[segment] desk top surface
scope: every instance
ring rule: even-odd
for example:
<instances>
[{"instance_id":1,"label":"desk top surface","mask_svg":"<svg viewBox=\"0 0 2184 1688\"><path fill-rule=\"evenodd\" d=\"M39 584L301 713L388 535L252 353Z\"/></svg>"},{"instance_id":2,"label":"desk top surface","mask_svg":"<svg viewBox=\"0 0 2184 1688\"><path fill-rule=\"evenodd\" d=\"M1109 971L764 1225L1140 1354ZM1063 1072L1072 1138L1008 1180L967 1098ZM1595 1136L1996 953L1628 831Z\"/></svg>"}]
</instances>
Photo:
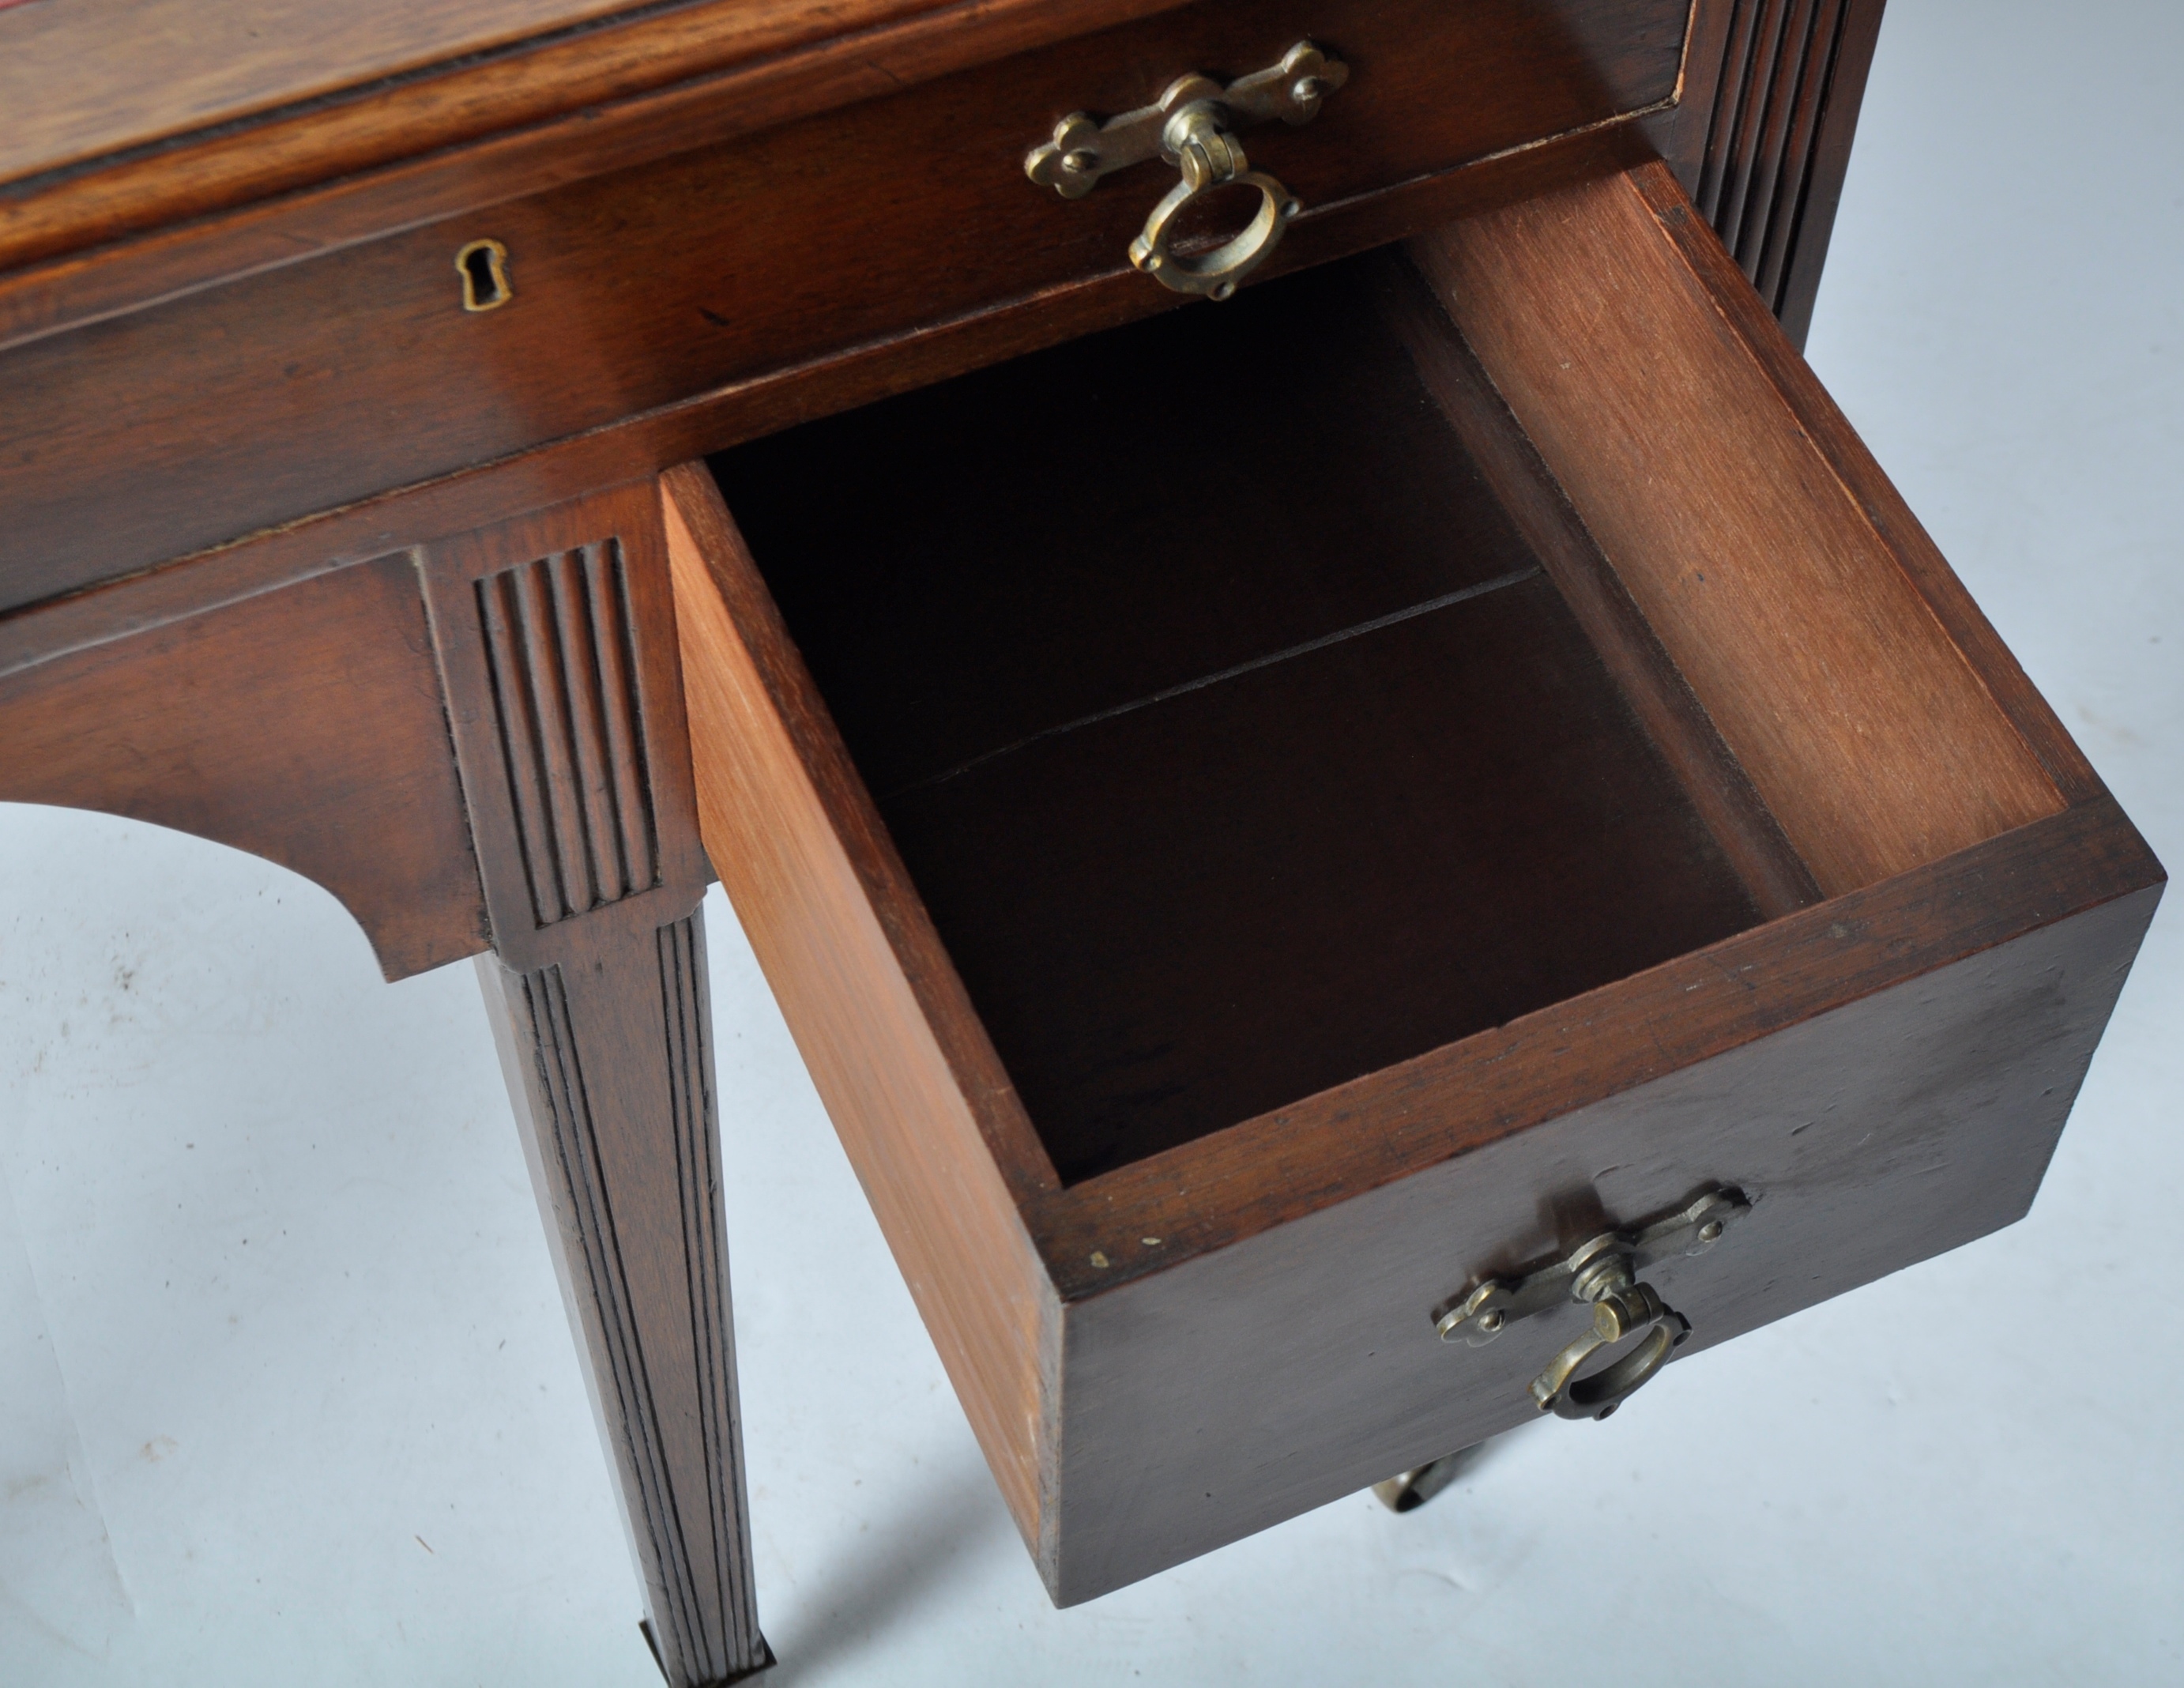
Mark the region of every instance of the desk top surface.
<instances>
[{"instance_id":1,"label":"desk top surface","mask_svg":"<svg viewBox=\"0 0 2184 1688\"><path fill-rule=\"evenodd\" d=\"M296 104L632 10L628 0L386 0L367 8L295 0L0 0L0 104L11 116L0 131L0 181L11 181Z\"/></svg>"},{"instance_id":2,"label":"desk top surface","mask_svg":"<svg viewBox=\"0 0 2184 1688\"><path fill-rule=\"evenodd\" d=\"M717 64L936 8L939 0L380 0L366 8L326 0L0 0L0 187L33 192L55 175L173 148L186 138L282 117L570 45L574 38L604 36L607 54L627 53L632 36L645 36L657 51L671 36L686 53L701 38ZM530 75L526 109L536 110L538 75Z\"/></svg>"}]
</instances>

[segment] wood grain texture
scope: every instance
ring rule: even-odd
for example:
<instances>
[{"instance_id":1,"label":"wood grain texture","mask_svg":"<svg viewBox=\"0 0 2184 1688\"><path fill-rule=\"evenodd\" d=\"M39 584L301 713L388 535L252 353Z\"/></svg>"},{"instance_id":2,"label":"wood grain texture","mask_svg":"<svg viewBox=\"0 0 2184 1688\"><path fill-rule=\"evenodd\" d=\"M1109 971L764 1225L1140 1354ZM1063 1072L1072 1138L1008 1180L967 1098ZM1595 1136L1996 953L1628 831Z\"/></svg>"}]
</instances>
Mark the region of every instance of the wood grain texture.
<instances>
[{"instance_id":1,"label":"wood grain texture","mask_svg":"<svg viewBox=\"0 0 2184 1688\"><path fill-rule=\"evenodd\" d=\"M484 577L473 583L487 647L494 710L535 921L543 926L649 888L660 881L657 844L637 683L638 657L631 635L627 577L620 538L612 536Z\"/></svg>"},{"instance_id":2,"label":"wood grain texture","mask_svg":"<svg viewBox=\"0 0 2184 1688\"><path fill-rule=\"evenodd\" d=\"M1855 121L1882 14L1881 0L1741 0L1728 33L1694 199L1797 344L1808 328L1820 266L1808 248L1824 249L1839 200Z\"/></svg>"},{"instance_id":3,"label":"wood grain texture","mask_svg":"<svg viewBox=\"0 0 2184 1688\"><path fill-rule=\"evenodd\" d=\"M898 848L1061 1177L1074 1184L1758 923L1759 915L1546 580L1538 577L1035 745L883 805Z\"/></svg>"},{"instance_id":4,"label":"wood grain texture","mask_svg":"<svg viewBox=\"0 0 2184 1688\"><path fill-rule=\"evenodd\" d=\"M700 844L688 821L692 802L677 640L655 488L641 482L426 547L428 596L498 954L521 971L552 950L551 929L593 911L628 904L631 919L656 928L662 907L687 900L706 880Z\"/></svg>"},{"instance_id":5,"label":"wood grain texture","mask_svg":"<svg viewBox=\"0 0 2184 1688\"><path fill-rule=\"evenodd\" d=\"M510 510L540 508L777 431L1098 330L1180 308L1181 300L1132 271L998 305L733 382L617 423L187 554L136 565L67 557L20 579L1 578L0 675L504 517ZM1620 127L1571 136L1369 196L1323 219L1312 249L1288 242L1262 269L1270 277L1404 237L1445 220L1643 159L1643 146Z\"/></svg>"},{"instance_id":6,"label":"wood grain texture","mask_svg":"<svg viewBox=\"0 0 2184 1688\"><path fill-rule=\"evenodd\" d=\"M1259 65L1314 28L1348 54L1352 81L1313 125L1256 132L1252 156L1314 207L1284 238L1300 264L1331 254L1320 232L1350 202L1645 107L1674 91L1683 0L1491 0L1453 9L1418 1L1283 0L1273 7L1219 0L719 146L499 205L488 219L430 225L31 343L0 354L0 492L14 517L0 540L0 604L20 605L221 541L919 327L1111 276L1157 292L1126 268L1125 250L1162 185L1149 166L1069 203L1023 179L1023 151L1069 109L1119 110L1156 97L1181 66ZM483 236L506 246L512 303L482 315L462 310L454 252ZM1483 92L1452 100L1450 66L1461 64Z\"/></svg>"},{"instance_id":7,"label":"wood grain texture","mask_svg":"<svg viewBox=\"0 0 2184 1688\"><path fill-rule=\"evenodd\" d=\"M811 641L817 686L788 638L829 594L915 593L933 515L879 474L879 526L855 538L795 473L788 436L752 454L741 493L764 517L788 623L699 468L674 471L688 520L675 541L690 687L718 687L698 737L702 805L716 857L737 856L760 954L920 1298L947 1353L980 1321L996 1343L974 1362L973 1423L994 1418L993 1375L1013 1376L1045 1428L995 1460L1005 1490L1025 1487L1001 1460L1036 1446L1035 1525L1017 1512L1056 1600L1084 1600L1525 1416L1524 1384L1566 1330L1500 1345L1453 1384L1429 1313L1475 1278L1728 1182L1759 1195L1763 1237L1728 1278L1680 1265L1663 1284L1716 1340L2011 1220L2029 1200L2163 883L2159 866L2090 773L2062 780L2075 754L1887 489L1735 265L1659 165L1480 209L1445 242L1497 221L1550 229L1517 259L1396 314L1441 417L1500 454L1488 476L1521 529L1559 549L1558 576L1690 786L1750 770L1750 788L1719 794L1724 831L1781 818L1780 917L1067 1185L1036 1163L1021 1108L978 1116L970 1064L995 1095L1007 1082L963 991L973 954L942 906L978 892L979 872L951 889L903 821L899 856L850 760L860 739L894 774L934 786L935 743L1043 731L1056 712L1014 668L951 645L930 681L971 686L969 714L910 684L916 705L885 720L889 675L914 682L917 648L967 588L961 577L889 616L901 643ZM1630 530L1669 555L1697 532L1696 573L1731 554L1771 615L1853 621L1826 654L1880 698L1869 719L1762 712L1768 724L1847 807L1874 754L1908 755L1895 709L1916 716L1932 766L1867 794L1878 812L1783 814L1708 673L1684 601L1631 576ZM996 1270L911 1236L940 1140L951 1175L999 1193L982 1225L1011 1247L1022 1224L1036 1252L1021 1278L1055 1300L1033 1365L972 1275ZM1028 611L1061 614L1055 683L1092 709L1100 640L1074 627L1068 540L1022 581ZM811 433L819 460L887 460L878 412ZM1714 660L1726 686L1781 686L1777 646L1750 634ZM872 1121L939 1119L923 1159L889 1167ZM998 544L952 514L958 577L987 554L1044 558L1034 532ZM1015 841L968 855L989 883L1052 866L1053 850ZM1167 630L1116 643L1126 695L1174 653ZM933 393L896 408L975 454L978 415L942 427ZM1047 647L1033 619L978 611L967 622L1033 652ZM1662 409L1679 454L1626 466ZM1138 475L1100 475L1112 499L1165 508ZM1663 346L1697 368L1704 390L1641 367ZM1518 343L1529 309L1592 335ZM1038 1012L1040 982L1019 977L993 1013ZM1030 365L961 386L991 396L1039 377ZM1331 789L1327 769L1304 757L1293 772L1313 799ZM1554 387L1566 354L1595 392L1584 402ZM1301 287L1334 323L1334 277ZM906 1106L885 1088L907 1071L925 1092ZM904 577L858 577L860 548ZM1128 386L1128 358L1084 347ZM1543 383L1561 408L1531 405L1524 381ZM842 695L846 748L820 691ZM1160 340L1184 318L1128 331ZM1017 466L1035 510L1038 465Z\"/></svg>"},{"instance_id":8,"label":"wood grain texture","mask_svg":"<svg viewBox=\"0 0 2184 1688\"><path fill-rule=\"evenodd\" d=\"M1692 949L1759 918L1716 846L1373 304L1357 265L1332 266L1253 291L1217 312L1179 313L1059 348L722 454L710 462L786 625L1060 1175L1072 1183ZM1145 393L1219 393L1225 425L1196 442L1180 475L1172 434L1140 426ZM1073 394L1068 459L1057 461L1050 426L1056 393ZM1262 500L1208 499L1206 487L1284 487ZM838 496L844 463L859 465L857 497Z\"/></svg>"},{"instance_id":9,"label":"wood grain texture","mask_svg":"<svg viewBox=\"0 0 2184 1688\"><path fill-rule=\"evenodd\" d=\"M199 232L198 248L235 252L267 202L297 194L327 204L323 185L349 178L332 203L393 203L355 178L398 176L454 210L583 173L581 156L598 168L662 154L663 119L716 107L723 80L760 109L712 128L733 133L904 86L923 58L974 64L1007 50L1011 37L1054 36L1017 1L972 7L942 0L857 0L818 7L802 0L701 0L583 9L572 3L559 28L519 0L437 11L408 4L389 14L314 15L317 26L235 42L261 22L235 4L182 16L164 0L138 0L148 37L141 47L87 54L69 18L88 8L48 3L17 24L61 21L40 40L15 43L7 92L31 109L0 166L0 263L10 269L174 224L242 210L239 230ZM1064 0L1077 31L1112 24L1162 0ZM462 34L502 35L450 53ZM159 39L181 27L196 38L181 46ZM468 152L467 170L448 170L449 155ZM539 131L556 131L557 148L541 149ZM294 231L294 206L272 218ZM64 55L75 62L58 74L49 61ZM82 73L104 62L106 77Z\"/></svg>"},{"instance_id":10,"label":"wood grain texture","mask_svg":"<svg viewBox=\"0 0 2184 1688\"><path fill-rule=\"evenodd\" d=\"M0 285L0 346L399 231L853 103L1178 3L1178 0L958 0L955 4L858 8L866 25L833 36L828 20L855 21L844 7L753 6L749 0L710 0L710 3L654 8L633 29L527 46L523 55L398 86L388 100L322 110L308 107L281 122L214 130L176 166L161 153L111 159L93 174L63 172L0 198L0 225L14 235ZM755 43L739 26L768 18L797 24L793 42L760 30ZM437 131L444 144L417 144Z\"/></svg>"},{"instance_id":11,"label":"wood grain texture","mask_svg":"<svg viewBox=\"0 0 2184 1688\"><path fill-rule=\"evenodd\" d=\"M415 560L402 552L0 677L0 799L85 808L158 822L274 860L326 887L361 923L387 977L396 979L477 951L486 942L485 910L432 660Z\"/></svg>"},{"instance_id":12,"label":"wood grain texture","mask_svg":"<svg viewBox=\"0 0 2184 1688\"><path fill-rule=\"evenodd\" d=\"M0 11L0 99L13 120L0 143L0 183L31 175L365 86L441 62L483 54L530 36L577 26L629 8L630 0L491 0L454 8L429 0L402 0L366 9L329 8L304 0L50 0Z\"/></svg>"},{"instance_id":13,"label":"wood grain texture","mask_svg":"<svg viewBox=\"0 0 2184 1688\"><path fill-rule=\"evenodd\" d=\"M721 1177L700 900L708 876L694 804L674 612L656 485L644 481L532 513L426 547L426 592L497 953L480 960L482 981L644 1581L653 1639L673 1688L736 1680L770 1659L756 1622L720 1195Z\"/></svg>"},{"instance_id":14,"label":"wood grain texture","mask_svg":"<svg viewBox=\"0 0 2184 1688\"><path fill-rule=\"evenodd\" d=\"M1806 362L1769 323L1763 306L1752 289L1737 283L1733 263L1708 229L1691 215L1675 184L1657 171L1641 170L1630 178L1727 323L1772 382L1786 407L1894 555L1897 563L2033 753L2046 775L2071 803L2095 800L2106 792L2083 755L1952 571L1934 543Z\"/></svg>"},{"instance_id":15,"label":"wood grain texture","mask_svg":"<svg viewBox=\"0 0 2184 1688\"><path fill-rule=\"evenodd\" d=\"M1245 1242L1069 1306L1056 1596L1064 1605L1096 1595L1355 1490L1385 1474L1537 1418L1525 1384L1583 1323L1574 1306L1527 1321L1483 1350L1436 1340L1433 1310L1488 1274L1572 1247L1602 1228L1674 1208L1708 1185L1736 1185L1757 1200L1753 1212L1715 1252L1648 1272L1666 1301L1693 1321L1692 1353L2015 1221L2030 1205L2159 894L2146 888L1965 960L1582 1107L1557 1103L1552 1119ZM1663 1409L1641 1393L1621 1410L1632 1417ZM1268 1181L1301 1166L1260 1165Z\"/></svg>"},{"instance_id":16,"label":"wood grain texture","mask_svg":"<svg viewBox=\"0 0 2184 1688\"><path fill-rule=\"evenodd\" d=\"M1843 0L1747 0L1731 20L1695 201L1765 299L1778 304L1788 251L1796 227L1818 136L1819 111L1847 12Z\"/></svg>"},{"instance_id":17,"label":"wood grain texture","mask_svg":"<svg viewBox=\"0 0 2184 1688\"><path fill-rule=\"evenodd\" d=\"M1410 265L1390 258L1375 281L1378 307L1406 344L1436 403L1545 570L1763 915L1771 918L1819 900L1819 888L1666 652L1446 315Z\"/></svg>"},{"instance_id":18,"label":"wood grain texture","mask_svg":"<svg viewBox=\"0 0 2184 1688\"><path fill-rule=\"evenodd\" d=\"M1410 248L1570 501L1823 889L1831 895L1932 861L2060 807L2058 788L1901 567L1889 543L1808 433L1754 353L1632 177L1603 177L1438 231ZM1645 167L1657 194L1681 196L1663 167Z\"/></svg>"},{"instance_id":19,"label":"wood grain texture","mask_svg":"<svg viewBox=\"0 0 2184 1688\"><path fill-rule=\"evenodd\" d=\"M867 799L703 465L689 465L663 480L703 832L726 890L763 967L1028 1546L1046 1557L1048 1462L1059 1361L1059 1309L1017 1210L1019 1201L1058 1184Z\"/></svg>"},{"instance_id":20,"label":"wood grain texture","mask_svg":"<svg viewBox=\"0 0 2184 1688\"><path fill-rule=\"evenodd\" d=\"M1542 1353L1516 1345L1452 1390L1429 1313L1474 1275L1568 1240L1561 1231L1653 1211L1716 1180L1752 1187L1781 1228L1727 1285L1671 1284L1718 1339L2009 1221L2027 1201L2159 892L2160 868L2104 798L1188 1144L1061 1189L1004 1178L1062 1303L1059 1367L1043 1376L1052 1450L1035 1541L1056 1600L1084 1600L1361 1485L1370 1469L1515 1423ZM925 1205L910 1180L933 1177L932 1102L903 1100L905 1050L950 1110L963 1089L922 1040L939 1036L905 983L886 1022L869 1006L902 964L878 955L889 931L923 925L917 888L905 883L726 516L715 511L676 540L677 558L703 563L725 621L685 652L694 689L721 682L734 700L697 705L699 760L736 771L702 802L721 858L732 835L761 955L891 1238ZM967 1274L994 1267L896 1244L922 1306L985 1294ZM892 1072L894 1117L919 1121L923 1157L891 1170L863 1136ZM788 680L765 686L739 629L756 626ZM960 1122L948 1162L967 1180L980 1174ZM846 958L828 933L862 928L861 955ZM704 510L710 487L699 482L676 501ZM975 1036L950 1001L947 1036ZM865 1097L843 1077L863 1067Z\"/></svg>"},{"instance_id":21,"label":"wood grain texture","mask_svg":"<svg viewBox=\"0 0 2184 1688\"><path fill-rule=\"evenodd\" d=\"M1041 1201L1027 1216L1067 1303L1232 1245L1693 1065L2000 946L2040 928L2165 883L2162 866L2111 799L2105 795L1908 874L1815 905L1579 997ZM1140 1245L1144 1234L1163 1239L1157 1251Z\"/></svg>"},{"instance_id":22,"label":"wood grain texture","mask_svg":"<svg viewBox=\"0 0 2184 1688\"><path fill-rule=\"evenodd\" d=\"M647 934L602 922L578 922L563 936L559 961L521 972L482 956L481 978L566 1294L588 1362L586 1373L632 1528L660 1663L671 1688L732 1682L772 1661L758 1627L730 1307L702 923L694 911Z\"/></svg>"}]
</instances>

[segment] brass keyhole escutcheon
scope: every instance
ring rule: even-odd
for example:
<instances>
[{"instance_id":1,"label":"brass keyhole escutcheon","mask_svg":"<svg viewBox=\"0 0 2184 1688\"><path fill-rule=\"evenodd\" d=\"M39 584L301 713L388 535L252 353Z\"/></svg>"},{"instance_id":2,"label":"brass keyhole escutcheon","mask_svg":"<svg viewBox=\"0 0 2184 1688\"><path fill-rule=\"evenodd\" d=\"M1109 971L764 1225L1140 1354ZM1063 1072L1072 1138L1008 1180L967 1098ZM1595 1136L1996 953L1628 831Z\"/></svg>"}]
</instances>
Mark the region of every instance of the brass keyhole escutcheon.
<instances>
[{"instance_id":1,"label":"brass keyhole escutcheon","mask_svg":"<svg viewBox=\"0 0 2184 1688\"><path fill-rule=\"evenodd\" d=\"M1224 300L1268 256L1302 206L1277 178L1251 168L1235 131L1273 119L1297 126L1316 117L1324 97L1347 81L1348 69L1307 40L1294 44L1279 63L1225 86L1195 73L1173 81L1157 103L1101 123L1080 112L1057 123L1050 139L1028 153L1023 167L1030 179L1072 200L1086 196L1108 172L1158 158L1175 165L1181 179L1156 204L1128 252L1132 265L1175 292ZM1206 196L1230 185L1256 192L1256 210L1241 230L1207 248L1176 252L1181 214Z\"/></svg>"},{"instance_id":2,"label":"brass keyhole escutcheon","mask_svg":"<svg viewBox=\"0 0 2184 1688\"><path fill-rule=\"evenodd\" d=\"M508 252L503 243L493 239L473 240L460 248L454 259L455 267L461 279L463 309L471 314L495 310L512 299L512 288L507 276Z\"/></svg>"}]
</instances>

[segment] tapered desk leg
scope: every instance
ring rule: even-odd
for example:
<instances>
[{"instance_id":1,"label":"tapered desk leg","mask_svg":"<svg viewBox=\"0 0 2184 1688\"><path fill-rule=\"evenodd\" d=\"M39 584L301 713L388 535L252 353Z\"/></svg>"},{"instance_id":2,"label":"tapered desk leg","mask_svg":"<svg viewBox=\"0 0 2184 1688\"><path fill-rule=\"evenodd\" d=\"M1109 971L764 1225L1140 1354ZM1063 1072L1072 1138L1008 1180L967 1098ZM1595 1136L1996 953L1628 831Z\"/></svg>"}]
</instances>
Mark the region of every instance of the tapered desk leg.
<instances>
[{"instance_id":1,"label":"tapered desk leg","mask_svg":"<svg viewBox=\"0 0 2184 1688\"><path fill-rule=\"evenodd\" d=\"M65 613L50 632L56 654L0 672L0 796L129 814L231 844L305 872L332 889L362 922L391 978L477 951L489 1010L650 1607L647 1633L672 1688L732 1683L772 1663L755 1614L725 1249L700 901L710 875L699 831L658 487L645 479L177 617L171 604L128 639L81 647ZM36 614L15 631L19 655L38 639Z\"/></svg>"},{"instance_id":2,"label":"tapered desk leg","mask_svg":"<svg viewBox=\"0 0 2184 1688\"><path fill-rule=\"evenodd\" d=\"M772 1663L757 1624L739 1427L713 1087L702 911L650 930L617 921L594 939L573 933L570 959L523 973L481 956L481 977L530 1162L647 1591L651 1633L666 1679L677 1688L734 1681Z\"/></svg>"},{"instance_id":3,"label":"tapered desk leg","mask_svg":"<svg viewBox=\"0 0 2184 1688\"><path fill-rule=\"evenodd\" d=\"M657 488L642 482L426 547L422 576L495 953L480 959L484 990L647 1595L649 1637L672 1688L733 1682L772 1662L756 1623L727 1283L700 900L709 874L698 831Z\"/></svg>"}]
</instances>

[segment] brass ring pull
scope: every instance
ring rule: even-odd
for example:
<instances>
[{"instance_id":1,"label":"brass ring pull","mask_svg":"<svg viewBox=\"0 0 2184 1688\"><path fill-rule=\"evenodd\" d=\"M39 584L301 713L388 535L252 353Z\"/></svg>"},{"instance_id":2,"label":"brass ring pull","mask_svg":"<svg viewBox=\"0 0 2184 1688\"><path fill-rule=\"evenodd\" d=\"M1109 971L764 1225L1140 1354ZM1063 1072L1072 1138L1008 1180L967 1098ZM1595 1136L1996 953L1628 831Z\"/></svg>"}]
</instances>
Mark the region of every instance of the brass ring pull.
<instances>
[{"instance_id":1,"label":"brass ring pull","mask_svg":"<svg viewBox=\"0 0 2184 1688\"><path fill-rule=\"evenodd\" d=\"M1529 1387L1536 1407L1568 1419L1605 1419L1626 1399L1653 1378L1691 1333L1689 1322L1665 1305L1652 1286L1631 1280L1627 1256L1611 1252L1597 1262L1602 1281L1592 1286L1596 1298L1576 1288L1579 1298L1593 1300L1593 1328L1565 1346ZM1647 1333L1643 1343L1594 1376L1572 1382L1576 1369L1596 1351L1642 1331Z\"/></svg>"},{"instance_id":2,"label":"brass ring pull","mask_svg":"<svg viewBox=\"0 0 2184 1688\"><path fill-rule=\"evenodd\" d=\"M1172 81L1158 102L1100 123L1080 111L1057 122L1050 138L1028 153L1023 166L1029 179L1072 201L1090 193L1106 174L1160 158L1178 167L1183 180L1158 203L1128 251L1132 265L1175 292L1219 299L1231 298L1239 282L1268 256L1301 206L1279 180L1251 168L1235 131L1249 125L1277 120L1294 127L1312 120L1325 98L1347 81L1348 68L1306 39L1293 45L1277 63L1225 85L1196 73ZM1256 213L1241 231L1212 248L1179 256L1172 249L1179 214L1201 196L1229 184L1253 189L1261 196Z\"/></svg>"},{"instance_id":3,"label":"brass ring pull","mask_svg":"<svg viewBox=\"0 0 2184 1688\"><path fill-rule=\"evenodd\" d=\"M1251 170L1240 143L1221 127L1221 109L1209 99L1184 105L1169 121L1163 134L1163 153L1173 153L1183 179L1156 205L1128 252L1132 264L1174 291L1223 300L1233 295L1239 281L1269 254L1301 207L1281 182L1268 174ZM1208 252L1178 259L1168 248L1172 229L1179 213L1202 195L1226 185L1255 188L1262 198L1256 214L1242 231Z\"/></svg>"},{"instance_id":4,"label":"brass ring pull","mask_svg":"<svg viewBox=\"0 0 2184 1688\"><path fill-rule=\"evenodd\" d=\"M1741 1191L1716 1188L1699 1193L1679 1209L1625 1229L1597 1234L1564 1257L1543 1262L1518 1277L1485 1279L1437 1311L1434 1326L1442 1340L1479 1349L1495 1341L1513 1323L1574 1301L1592 1308L1591 1329L1562 1349L1529 1386L1534 1407L1566 1418L1605 1418L1658 1373L1691 1334L1690 1322L1667 1305L1652 1285L1637 1280L1638 1271L1677 1256L1693 1258L1710 1253L1752 1208ZM1592 1377L1577 1379L1578 1369L1600 1351L1635 1336L1643 1340Z\"/></svg>"}]
</instances>

